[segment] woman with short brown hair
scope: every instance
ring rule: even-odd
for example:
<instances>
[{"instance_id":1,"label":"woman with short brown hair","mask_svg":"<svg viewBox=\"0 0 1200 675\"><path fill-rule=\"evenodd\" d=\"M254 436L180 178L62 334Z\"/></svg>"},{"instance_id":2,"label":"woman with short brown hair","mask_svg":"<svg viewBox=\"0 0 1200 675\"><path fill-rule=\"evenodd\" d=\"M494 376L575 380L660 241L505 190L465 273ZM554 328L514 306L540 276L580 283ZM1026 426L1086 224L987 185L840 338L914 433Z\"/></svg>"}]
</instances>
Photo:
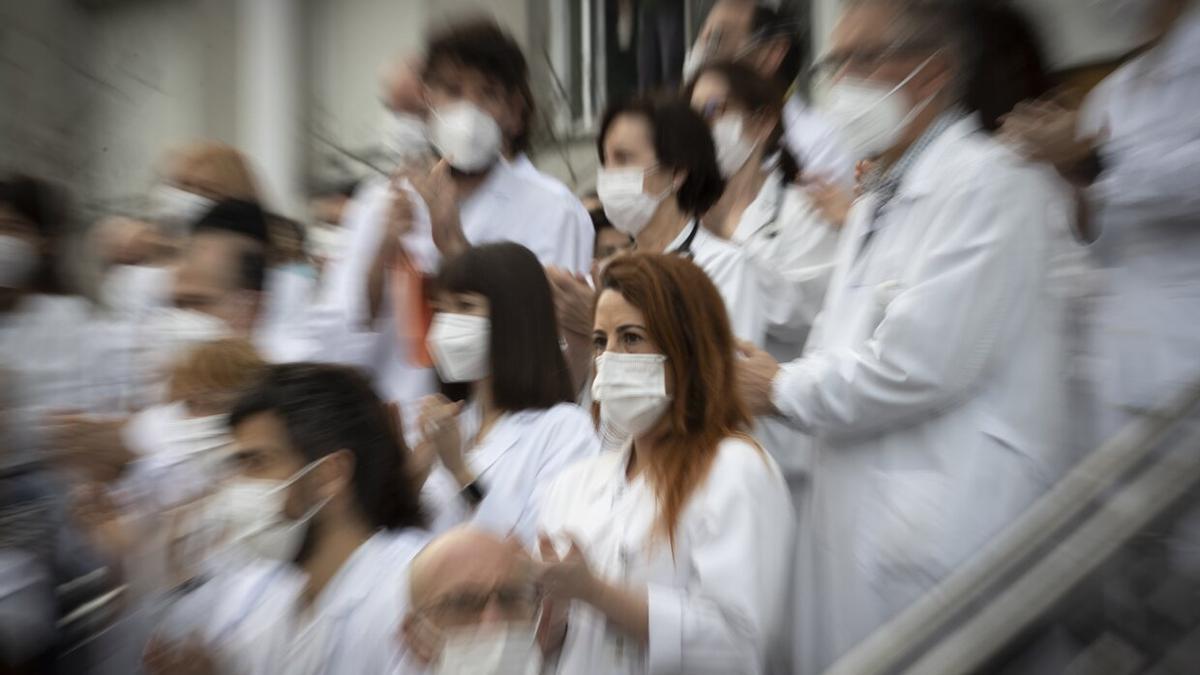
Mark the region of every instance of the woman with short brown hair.
<instances>
[{"instance_id":1,"label":"woman with short brown hair","mask_svg":"<svg viewBox=\"0 0 1200 675\"><path fill-rule=\"evenodd\" d=\"M542 647L550 654L558 649L561 673L757 673L765 670L783 631L792 550L793 512L785 483L773 462L747 434L749 415L735 388L735 343L723 301L707 274L680 256L639 254L618 258L604 270L595 312L596 376L592 390L606 434L625 438L622 449L576 465L555 481L542 508L541 579L549 604L542 632Z\"/></svg>"}]
</instances>

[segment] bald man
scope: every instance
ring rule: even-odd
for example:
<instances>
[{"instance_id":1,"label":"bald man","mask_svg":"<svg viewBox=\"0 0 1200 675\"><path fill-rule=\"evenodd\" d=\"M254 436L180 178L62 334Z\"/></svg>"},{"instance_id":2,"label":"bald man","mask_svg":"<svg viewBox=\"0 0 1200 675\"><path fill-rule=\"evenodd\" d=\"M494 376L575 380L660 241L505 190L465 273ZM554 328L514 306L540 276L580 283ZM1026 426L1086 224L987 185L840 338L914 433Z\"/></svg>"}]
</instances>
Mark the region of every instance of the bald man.
<instances>
[{"instance_id":1,"label":"bald man","mask_svg":"<svg viewBox=\"0 0 1200 675\"><path fill-rule=\"evenodd\" d=\"M535 641L538 596L532 580L533 562L518 543L469 527L460 527L447 532L430 543L412 562L410 573L410 605L403 627L403 637L413 657L437 673L538 673L543 659Z\"/></svg>"}]
</instances>

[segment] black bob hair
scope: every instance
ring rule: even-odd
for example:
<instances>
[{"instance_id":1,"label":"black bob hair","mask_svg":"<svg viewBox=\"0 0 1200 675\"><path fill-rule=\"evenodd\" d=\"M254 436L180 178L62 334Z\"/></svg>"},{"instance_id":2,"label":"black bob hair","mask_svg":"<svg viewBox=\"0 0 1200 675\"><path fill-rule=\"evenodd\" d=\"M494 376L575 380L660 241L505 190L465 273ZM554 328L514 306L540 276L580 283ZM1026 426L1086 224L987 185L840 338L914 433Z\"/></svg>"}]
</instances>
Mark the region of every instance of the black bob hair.
<instances>
[{"instance_id":1,"label":"black bob hair","mask_svg":"<svg viewBox=\"0 0 1200 675\"><path fill-rule=\"evenodd\" d=\"M638 97L613 105L605 112L597 139L597 149L602 165L604 161L604 145L611 127L619 116L638 116L648 123L659 166L664 169L686 172L687 176L675 197L680 210L694 216L704 215L720 198L726 186L717 163L715 148L710 129L702 117L691 108L689 104L677 95Z\"/></svg>"}]
</instances>

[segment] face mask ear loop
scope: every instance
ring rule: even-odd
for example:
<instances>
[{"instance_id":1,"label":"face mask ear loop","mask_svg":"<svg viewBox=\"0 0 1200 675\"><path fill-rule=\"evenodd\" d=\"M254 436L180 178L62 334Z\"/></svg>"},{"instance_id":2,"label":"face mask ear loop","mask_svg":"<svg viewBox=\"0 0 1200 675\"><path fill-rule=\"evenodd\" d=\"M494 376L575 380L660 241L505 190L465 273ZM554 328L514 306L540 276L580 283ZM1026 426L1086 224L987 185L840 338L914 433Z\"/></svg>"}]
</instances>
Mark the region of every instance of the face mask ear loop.
<instances>
[{"instance_id":1,"label":"face mask ear loop","mask_svg":"<svg viewBox=\"0 0 1200 675\"><path fill-rule=\"evenodd\" d=\"M908 74L902 81L897 84L875 103L877 104L896 94L901 88L907 84L923 70L941 51L940 49L928 57ZM871 107L861 111L851 119L856 121L869 113L871 109ZM927 101L922 105L928 105Z\"/></svg>"}]
</instances>

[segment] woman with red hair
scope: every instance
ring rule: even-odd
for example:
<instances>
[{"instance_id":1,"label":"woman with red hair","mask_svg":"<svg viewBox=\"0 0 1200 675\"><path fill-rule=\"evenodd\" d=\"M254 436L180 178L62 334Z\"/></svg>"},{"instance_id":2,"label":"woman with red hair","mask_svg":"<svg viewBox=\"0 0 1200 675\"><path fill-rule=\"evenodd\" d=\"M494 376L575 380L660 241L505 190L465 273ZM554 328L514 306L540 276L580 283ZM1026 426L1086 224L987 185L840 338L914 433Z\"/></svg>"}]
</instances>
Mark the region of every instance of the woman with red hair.
<instances>
[{"instance_id":1,"label":"woman with red hair","mask_svg":"<svg viewBox=\"0 0 1200 675\"><path fill-rule=\"evenodd\" d=\"M548 600L540 638L549 657L557 651L561 673L758 673L766 670L783 636L792 556L793 513L786 485L773 461L746 432L751 418L735 387L735 344L722 298L706 273L681 256L637 254L616 259L604 271L594 316L596 371L593 390L603 431L625 440L621 449L575 465L556 480L541 509L541 584Z\"/></svg>"}]
</instances>

